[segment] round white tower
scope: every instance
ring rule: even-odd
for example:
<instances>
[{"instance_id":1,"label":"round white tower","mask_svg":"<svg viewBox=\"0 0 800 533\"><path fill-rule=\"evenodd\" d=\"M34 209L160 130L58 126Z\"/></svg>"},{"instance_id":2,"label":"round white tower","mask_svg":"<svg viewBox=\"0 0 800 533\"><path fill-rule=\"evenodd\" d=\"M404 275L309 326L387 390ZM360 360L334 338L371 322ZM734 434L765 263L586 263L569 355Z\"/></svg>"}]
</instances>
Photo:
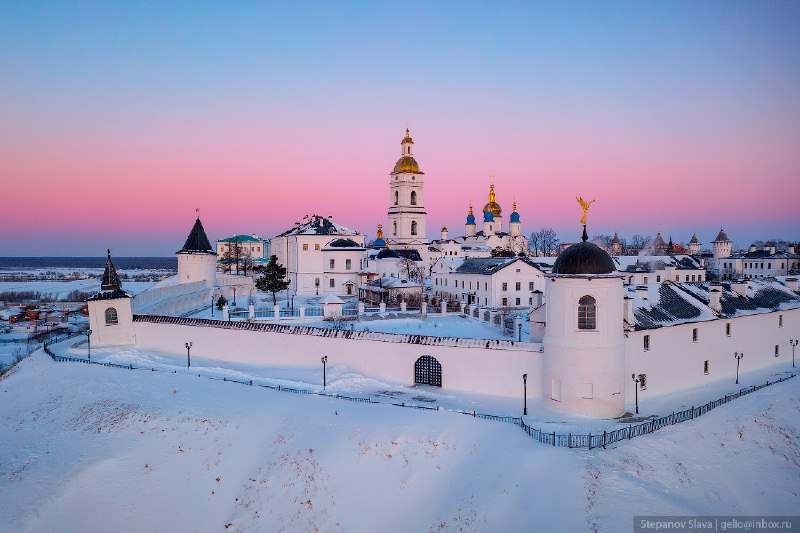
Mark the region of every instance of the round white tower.
<instances>
[{"instance_id":1,"label":"round white tower","mask_svg":"<svg viewBox=\"0 0 800 533\"><path fill-rule=\"evenodd\" d=\"M515 200L513 206L513 210L509 218L509 225L508 232L510 236L515 237L521 235L521 227L520 216L517 210L517 205Z\"/></svg>"},{"instance_id":2,"label":"round white tower","mask_svg":"<svg viewBox=\"0 0 800 533\"><path fill-rule=\"evenodd\" d=\"M493 235L496 231L500 231L497 227L497 223L494 218L493 212L490 210L484 212L483 234L485 238Z\"/></svg>"},{"instance_id":3,"label":"round white tower","mask_svg":"<svg viewBox=\"0 0 800 533\"><path fill-rule=\"evenodd\" d=\"M469 211L466 219L465 230L465 237L474 237L476 234L476 228L475 217L473 211L472 205L470 202Z\"/></svg>"},{"instance_id":4,"label":"round white tower","mask_svg":"<svg viewBox=\"0 0 800 533\"><path fill-rule=\"evenodd\" d=\"M696 255L700 254L701 249L701 245L695 233L693 233L688 246L689 250L689 254Z\"/></svg>"},{"instance_id":5,"label":"round white tower","mask_svg":"<svg viewBox=\"0 0 800 533\"><path fill-rule=\"evenodd\" d=\"M426 221L426 213L424 207L424 174L413 156L413 141L407 128L406 134L401 143L401 155L390 175L390 206L388 211L389 231L388 239L393 245L403 248L417 248L421 252L427 252Z\"/></svg>"},{"instance_id":6,"label":"round white tower","mask_svg":"<svg viewBox=\"0 0 800 533\"><path fill-rule=\"evenodd\" d=\"M216 284L217 256L213 250L198 216L194 225L182 249L176 252L178 263L178 275L179 283L183 284L201 281L205 282L206 288L214 288Z\"/></svg>"},{"instance_id":7,"label":"round white tower","mask_svg":"<svg viewBox=\"0 0 800 533\"><path fill-rule=\"evenodd\" d=\"M721 228L716 238L712 243L713 251L713 256L715 260L728 257L731 255L732 243L728 238L723 229Z\"/></svg>"},{"instance_id":8,"label":"round white tower","mask_svg":"<svg viewBox=\"0 0 800 533\"><path fill-rule=\"evenodd\" d=\"M546 279L546 328L543 340L543 393L547 405L557 410L593 417L610 418L623 415L625 404L623 310L623 290L622 277L615 273L615 268L610 256L596 245L589 243L584 229L583 241L565 250L556 260L552 272Z\"/></svg>"}]
</instances>

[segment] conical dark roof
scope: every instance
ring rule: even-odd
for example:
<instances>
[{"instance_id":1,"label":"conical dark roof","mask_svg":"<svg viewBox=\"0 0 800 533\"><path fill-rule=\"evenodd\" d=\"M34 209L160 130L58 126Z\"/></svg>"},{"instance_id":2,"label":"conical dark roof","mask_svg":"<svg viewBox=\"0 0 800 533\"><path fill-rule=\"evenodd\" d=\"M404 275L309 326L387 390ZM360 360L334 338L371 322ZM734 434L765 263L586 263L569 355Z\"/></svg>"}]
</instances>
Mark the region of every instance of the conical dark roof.
<instances>
[{"instance_id":1,"label":"conical dark roof","mask_svg":"<svg viewBox=\"0 0 800 533\"><path fill-rule=\"evenodd\" d=\"M198 217L181 250L176 253L200 253L215 254L203 227L202 223Z\"/></svg>"},{"instance_id":2,"label":"conical dark roof","mask_svg":"<svg viewBox=\"0 0 800 533\"><path fill-rule=\"evenodd\" d=\"M92 301L113 299L122 298L129 298L129 296L121 287L121 283L111 258L109 248L104 273L101 282L101 290L96 294L88 298L87 301Z\"/></svg>"},{"instance_id":3,"label":"conical dark roof","mask_svg":"<svg viewBox=\"0 0 800 533\"><path fill-rule=\"evenodd\" d=\"M721 228L714 242L727 242L730 240L729 239L723 229Z\"/></svg>"},{"instance_id":4,"label":"conical dark roof","mask_svg":"<svg viewBox=\"0 0 800 533\"><path fill-rule=\"evenodd\" d=\"M121 284L115 268L111 259L110 253L110 249L108 249L108 254L104 272L101 283L101 291L113 291L121 289Z\"/></svg>"}]
</instances>

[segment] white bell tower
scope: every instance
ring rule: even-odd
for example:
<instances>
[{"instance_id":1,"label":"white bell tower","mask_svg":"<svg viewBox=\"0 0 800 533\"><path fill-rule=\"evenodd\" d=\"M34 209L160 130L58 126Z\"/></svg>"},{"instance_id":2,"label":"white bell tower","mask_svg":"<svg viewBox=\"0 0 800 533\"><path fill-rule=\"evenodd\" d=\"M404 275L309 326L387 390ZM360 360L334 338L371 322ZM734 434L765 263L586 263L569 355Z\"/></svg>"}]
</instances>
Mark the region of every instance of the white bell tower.
<instances>
[{"instance_id":1,"label":"white bell tower","mask_svg":"<svg viewBox=\"0 0 800 533\"><path fill-rule=\"evenodd\" d=\"M413 141L407 128L406 133L401 142L401 155L390 175L390 206L388 212L388 228L385 238L393 247L418 249L424 258L427 253L428 240L426 234L426 213L424 207L424 174L413 156Z\"/></svg>"}]
</instances>

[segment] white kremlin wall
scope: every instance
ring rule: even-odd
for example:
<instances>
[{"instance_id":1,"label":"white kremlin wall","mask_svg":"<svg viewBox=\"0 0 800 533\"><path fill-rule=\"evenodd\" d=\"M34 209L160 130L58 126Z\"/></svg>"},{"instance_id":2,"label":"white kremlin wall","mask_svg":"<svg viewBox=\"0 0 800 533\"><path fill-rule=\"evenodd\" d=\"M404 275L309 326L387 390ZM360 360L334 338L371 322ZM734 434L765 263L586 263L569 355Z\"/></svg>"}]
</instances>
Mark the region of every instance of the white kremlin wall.
<instances>
[{"instance_id":1,"label":"white kremlin wall","mask_svg":"<svg viewBox=\"0 0 800 533\"><path fill-rule=\"evenodd\" d=\"M341 364L367 376L408 385L414 385L414 364L421 355L429 355L437 359L442 367L442 386L447 389L509 397L523 397L523 374L528 374L528 398L541 397L542 344L492 340L444 338L377 333L340 331L315 328L269 325L262 326L275 331L258 331L256 323L253 330L241 329L249 324L159 317L138 317L133 324L137 348L185 355L185 342L193 342L191 356L233 363L265 364L275 366L298 366L321 367L321 356L328 356L328 365ZM170 323L175 321L193 325Z\"/></svg>"},{"instance_id":2,"label":"white kremlin wall","mask_svg":"<svg viewBox=\"0 0 800 533\"><path fill-rule=\"evenodd\" d=\"M798 338L800 331L800 308L767 313L742 316L731 319L718 319L645 330L625 332L625 370L627 398L629 403L634 397L634 385L631 375L646 374L647 389L639 391L639 399L698 386L723 379L735 383L736 371L735 352L745 353L740 362L740 373L773 366L785 369L791 368L792 350L789 340ZM644 351L644 335L649 335L650 350ZM698 328L698 341L693 343L692 332L694 328ZM704 374L704 363L709 360L709 374ZM731 324L731 336L726 335L726 324ZM800 367L800 348L797 348L796 359ZM775 345L779 346L779 356L775 357ZM779 326L779 316L783 316L783 327Z\"/></svg>"}]
</instances>

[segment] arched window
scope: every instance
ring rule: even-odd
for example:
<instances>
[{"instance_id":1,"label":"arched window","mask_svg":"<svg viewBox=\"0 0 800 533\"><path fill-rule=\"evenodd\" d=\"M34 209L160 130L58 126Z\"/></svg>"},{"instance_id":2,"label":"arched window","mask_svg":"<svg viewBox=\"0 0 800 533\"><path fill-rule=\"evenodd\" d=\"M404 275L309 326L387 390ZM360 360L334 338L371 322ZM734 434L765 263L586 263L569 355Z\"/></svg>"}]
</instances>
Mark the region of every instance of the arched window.
<instances>
[{"instance_id":1,"label":"arched window","mask_svg":"<svg viewBox=\"0 0 800 533\"><path fill-rule=\"evenodd\" d=\"M416 221L412 221L411 226L411 235L417 235L417 223Z\"/></svg>"},{"instance_id":2,"label":"arched window","mask_svg":"<svg viewBox=\"0 0 800 533\"><path fill-rule=\"evenodd\" d=\"M105 310L105 321L106 325L118 325L118 317L116 309L112 307L110 307Z\"/></svg>"},{"instance_id":3,"label":"arched window","mask_svg":"<svg viewBox=\"0 0 800 533\"><path fill-rule=\"evenodd\" d=\"M394 196L394 205L398 205L399 201L399 192L397 191L395 191Z\"/></svg>"},{"instance_id":4,"label":"arched window","mask_svg":"<svg viewBox=\"0 0 800 533\"><path fill-rule=\"evenodd\" d=\"M578 309L578 329L583 330L596 330L596 300L592 297L587 295L580 298Z\"/></svg>"},{"instance_id":5,"label":"arched window","mask_svg":"<svg viewBox=\"0 0 800 533\"><path fill-rule=\"evenodd\" d=\"M411 205L417 205L417 196L416 191L412 191L411 194L411 199L410 201Z\"/></svg>"},{"instance_id":6,"label":"arched window","mask_svg":"<svg viewBox=\"0 0 800 533\"><path fill-rule=\"evenodd\" d=\"M442 387L442 368L440 363L434 357L427 355L422 355L415 363L415 384L422 384Z\"/></svg>"}]
</instances>

